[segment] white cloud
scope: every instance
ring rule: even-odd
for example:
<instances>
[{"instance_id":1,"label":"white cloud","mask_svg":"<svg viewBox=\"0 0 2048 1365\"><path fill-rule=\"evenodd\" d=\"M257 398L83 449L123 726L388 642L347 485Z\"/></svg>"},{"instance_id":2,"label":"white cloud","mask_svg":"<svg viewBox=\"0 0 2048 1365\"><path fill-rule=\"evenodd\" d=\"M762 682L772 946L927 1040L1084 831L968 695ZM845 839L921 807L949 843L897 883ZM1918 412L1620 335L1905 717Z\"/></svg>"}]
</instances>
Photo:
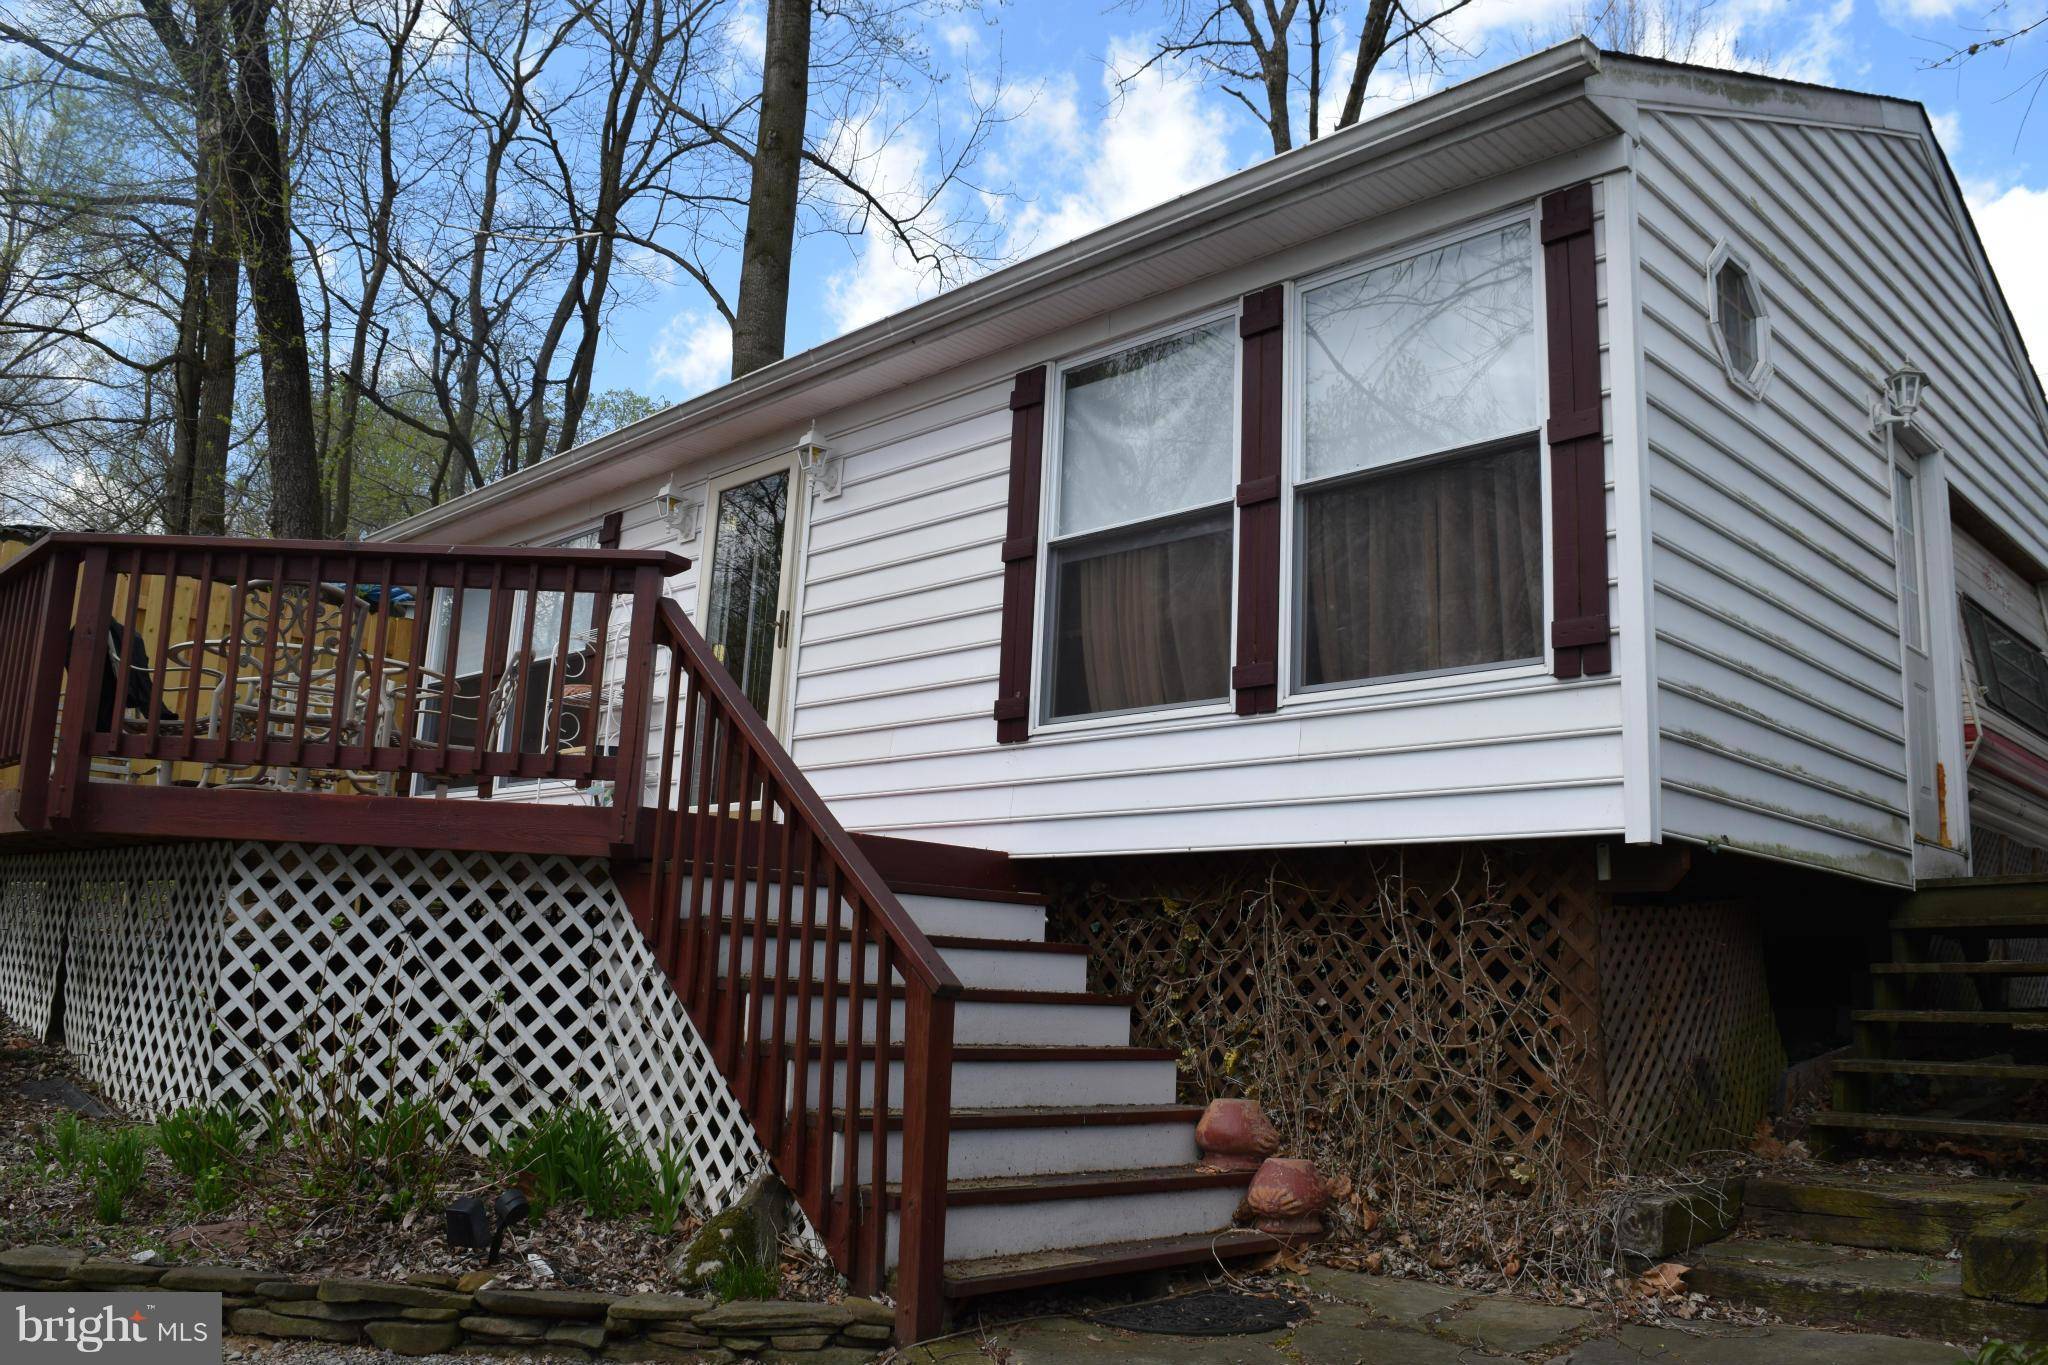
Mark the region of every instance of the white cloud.
<instances>
[{"instance_id":1,"label":"white cloud","mask_svg":"<svg viewBox=\"0 0 2048 1365\"><path fill-rule=\"evenodd\" d=\"M650 376L657 381L665 381L680 390L679 397L688 398L725 382L731 373L732 341L729 324L718 314L693 309L675 314L656 338L650 356Z\"/></svg>"},{"instance_id":2,"label":"white cloud","mask_svg":"<svg viewBox=\"0 0 2048 1365\"><path fill-rule=\"evenodd\" d=\"M1962 144L1963 132L1959 113L1955 111L1937 112L1929 110L1929 118L1940 145L1945 153L1953 159Z\"/></svg>"},{"instance_id":3,"label":"white cloud","mask_svg":"<svg viewBox=\"0 0 2048 1365\"><path fill-rule=\"evenodd\" d=\"M977 53L982 45L982 26L962 19L941 24L937 30L939 39L951 56L957 59L964 59Z\"/></svg>"},{"instance_id":4,"label":"white cloud","mask_svg":"<svg viewBox=\"0 0 2048 1365\"><path fill-rule=\"evenodd\" d=\"M2048 234L2048 189L2014 185L1999 193L1971 193L1971 211L1993 267L2038 372L2048 379L2048 258L2039 247Z\"/></svg>"},{"instance_id":5,"label":"white cloud","mask_svg":"<svg viewBox=\"0 0 2048 1365\"><path fill-rule=\"evenodd\" d=\"M1038 167L1036 199L1020 208L1011 221L1010 246L1017 253L1047 249L1219 179L1234 168L1228 151L1229 127L1224 113L1203 96L1203 87L1195 77L1154 67L1118 89L1116 72L1135 70L1144 60L1144 50L1134 42L1113 42L1102 81L1107 107L1100 121L1090 128L1082 121L1072 89L1049 91L1011 126L1019 167ZM1049 192L1046 171L1055 172Z\"/></svg>"},{"instance_id":6,"label":"white cloud","mask_svg":"<svg viewBox=\"0 0 2048 1365\"><path fill-rule=\"evenodd\" d=\"M725 21L725 32L735 54L741 58L751 70L759 71L765 58L766 36L765 8L749 2L734 10Z\"/></svg>"},{"instance_id":7,"label":"white cloud","mask_svg":"<svg viewBox=\"0 0 2048 1365\"><path fill-rule=\"evenodd\" d=\"M941 284L928 262L919 261L899 238L889 224L872 215L863 216L856 200L843 205L850 224L865 226L853 243L853 259L826 279L825 311L836 336L900 311L938 292ZM935 178L933 145L918 127L895 126L880 146L868 146L872 132L885 123L879 116L857 124L842 124L829 142L843 150L837 162L857 168L863 185L888 211L907 220L919 212L928 182Z\"/></svg>"}]
</instances>

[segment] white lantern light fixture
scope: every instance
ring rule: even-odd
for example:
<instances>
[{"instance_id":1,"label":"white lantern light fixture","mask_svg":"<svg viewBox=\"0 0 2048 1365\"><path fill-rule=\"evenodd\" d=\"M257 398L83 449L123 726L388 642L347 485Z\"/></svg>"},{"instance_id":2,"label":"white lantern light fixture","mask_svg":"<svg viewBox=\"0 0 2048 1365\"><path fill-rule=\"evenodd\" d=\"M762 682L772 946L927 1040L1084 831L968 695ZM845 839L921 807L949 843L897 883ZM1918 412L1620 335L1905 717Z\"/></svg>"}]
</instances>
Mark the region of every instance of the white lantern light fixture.
<instances>
[{"instance_id":1,"label":"white lantern light fixture","mask_svg":"<svg viewBox=\"0 0 2048 1365\"><path fill-rule=\"evenodd\" d=\"M1871 422L1874 433L1888 427L1913 423L1924 397L1928 375L1912 363L1904 363L1890 373L1883 382L1881 395L1873 404Z\"/></svg>"},{"instance_id":2,"label":"white lantern light fixture","mask_svg":"<svg viewBox=\"0 0 2048 1365\"><path fill-rule=\"evenodd\" d=\"M687 544L696 541L700 530L703 505L701 500L677 492L675 479L672 475L653 499L658 518L671 529L679 543Z\"/></svg>"},{"instance_id":3,"label":"white lantern light fixture","mask_svg":"<svg viewBox=\"0 0 2048 1365\"><path fill-rule=\"evenodd\" d=\"M832 454L818 441L815 424L812 423L793 449L800 468L809 480L816 495L822 499L836 498L840 490L841 458Z\"/></svg>"}]
</instances>

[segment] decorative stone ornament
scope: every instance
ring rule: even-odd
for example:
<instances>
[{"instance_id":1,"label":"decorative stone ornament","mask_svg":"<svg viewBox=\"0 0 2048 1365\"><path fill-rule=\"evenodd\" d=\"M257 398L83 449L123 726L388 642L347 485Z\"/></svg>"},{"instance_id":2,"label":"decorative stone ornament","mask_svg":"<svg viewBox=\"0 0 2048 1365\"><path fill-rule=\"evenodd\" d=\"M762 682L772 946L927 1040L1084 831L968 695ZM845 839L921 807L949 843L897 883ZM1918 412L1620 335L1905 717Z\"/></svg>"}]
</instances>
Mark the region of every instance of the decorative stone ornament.
<instances>
[{"instance_id":1,"label":"decorative stone ornament","mask_svg":"<svg viewBox=\"0 0 2048 1365\"><path fill-rule=\"evenodd\" d=\"M1262 1163L1252 1181L1247 1196L1248 1206L1262 1219L1304 1219L1319 1215L1329 1201L1329 1189L1310 1160L1272 1157Z\"/></svg>"},{"instance_id":2,"label":"decorative stone ornament","mask_svg":"<svg viewBox=\"0 0 2048 1365\"><path fill-rule=\"evenodd\" d=\"M1211 1100L1196 1128L1196 1138L1206 1164L1219 1169L1236 1170L1256 1169L1278 1149L1280 1141L1278 1133L1256 1101L1240 1098Z\"/></svg>"}]
</instances>

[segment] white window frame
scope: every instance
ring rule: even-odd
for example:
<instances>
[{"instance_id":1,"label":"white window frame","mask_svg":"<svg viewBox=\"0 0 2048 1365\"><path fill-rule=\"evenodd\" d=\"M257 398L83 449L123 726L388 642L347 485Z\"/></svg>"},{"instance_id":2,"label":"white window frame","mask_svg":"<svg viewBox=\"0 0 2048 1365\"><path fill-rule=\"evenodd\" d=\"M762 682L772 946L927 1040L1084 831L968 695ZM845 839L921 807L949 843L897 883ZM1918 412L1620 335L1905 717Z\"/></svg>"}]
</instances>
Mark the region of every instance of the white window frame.
<instances>
[{"instance_id":1,"label":"white window frame","mask_svg":"<svg viewBox=\"0 0 2048 1365\"><path fill-rule=\"evenodd\" d=\"M1730 384L1753 400L1761 400L1774 371L1770 302L1760 277L1748 255L1726 238L1718 240L1709 257L1704 278L1704 299L1711 342ZM1747 372L1739 369L1732 358L1720 318L1718 280L1723 267L1731 264L1743 272L1756 309L1756 362Z\"/></svg>"},{"instance_id":2,"label":"white window frame","mask_svg":"<svg viewBox=\"0 0 2048 1365\"><path fill-rule=\"evenodd\" d=\"M1234 714L1234 691L1229 685L1229 671L1235 664L1241 540L1234 494L1242 472L1243 337L1236 330L1242 305L1235 298L1226 306L1212 306L1054 362L1045 401L1033 614L1031 735L1139 726L1151 719ZM1195 515L1213 506L1205 502L1067 535L1056 534L1063 449L1065 379L1068 372L1142 345L1220 322L1227 323L1233 344L1232 407L1228 492L1223 502L1231 521L1224 694L1220 699L1170 704L1056 719L1051 716L1052 689L1048 671L1052 626L1054 548L1064 543L1107 536L1132 528Z\"/></svg>"},{"instance_id":3,"label":"white window frame","mask_svg":"<svg viewBox=\"0 0 2048 1365\"><path fill-rule=\"evenodd\" d=\"M1554 565L1547 376L1549 350L1539 204L1534 202L1380 248L1371 253L1289 283L1283 365L1285 393L1282 430L1279 658L1281 685L1279 707L1284 711L1413 692L1485 688L1520 679L1548 678L1554 669L1551 635ZM1302 604L1299 593L1297 508L1301 491L1359 476L1355 473L1305 480L1306 336L1303 295L1318 288L1517 224L1528 223L1530 238L1533 339L1536 355L1536 438L1542 535L1541 548L1540 655L1518 660L1307 686L1300 683L1297 641ZM1454 452L1442 450L1373 468L1374 475L1440 460Z\"/></svg>"}]
</instances>

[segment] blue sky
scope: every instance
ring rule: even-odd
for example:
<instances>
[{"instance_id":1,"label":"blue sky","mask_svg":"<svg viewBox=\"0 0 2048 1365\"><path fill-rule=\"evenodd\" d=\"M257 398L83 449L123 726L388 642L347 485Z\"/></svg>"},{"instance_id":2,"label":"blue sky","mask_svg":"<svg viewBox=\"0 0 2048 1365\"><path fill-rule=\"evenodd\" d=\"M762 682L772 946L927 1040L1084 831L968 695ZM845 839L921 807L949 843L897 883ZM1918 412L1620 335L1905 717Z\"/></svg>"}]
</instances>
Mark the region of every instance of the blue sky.
<instances>
[{"instance_id":1,"label":"blue sky","mask_svg":"<svg viewBox=\"0 0 2048 1365\"><path fill-rule=\"evenodd\" d=\"M957 191L951 206L978 219L998 261L1040 251L1269 156L1268 136L1238 104L1186 75L1154 71L1117 96L1114 73L1133 69L1148 51L1166 6L1151 0L1012 0L933 21L928 37L934 60L949 76L940 96L873 157L884 186L909 194L966 126L970 93L1001 88L1006 121L994 131L972 173L984 192ZM1943 53L1999 21L1988 0L1721 0L1706 11L1704 49L1732 63L1801 79L1919 100L1928 106L2038 365L2048 370L2048 101L2029 112L2030 78L2048 66L2048 29L2008 53L1994 51L1954 71L1933 68ZM608 331L597 382L678 401L724 381L730 357L725 327L690 283L654 284L620 310ZM941 287L878 234L822 233L799 243L792 292L789 349L793 353L902 308ZM1476 0L1456 16L1455 37L1467 54L1434 82L1453 82L1546 45L1570 32L1585 0ZM1375 78L1368 116L1433 88L1398 77ZM759 3L737 21L759 25ZM2016 0L2037 14L2042 0Z\"/></svg>"}]
</instances>

